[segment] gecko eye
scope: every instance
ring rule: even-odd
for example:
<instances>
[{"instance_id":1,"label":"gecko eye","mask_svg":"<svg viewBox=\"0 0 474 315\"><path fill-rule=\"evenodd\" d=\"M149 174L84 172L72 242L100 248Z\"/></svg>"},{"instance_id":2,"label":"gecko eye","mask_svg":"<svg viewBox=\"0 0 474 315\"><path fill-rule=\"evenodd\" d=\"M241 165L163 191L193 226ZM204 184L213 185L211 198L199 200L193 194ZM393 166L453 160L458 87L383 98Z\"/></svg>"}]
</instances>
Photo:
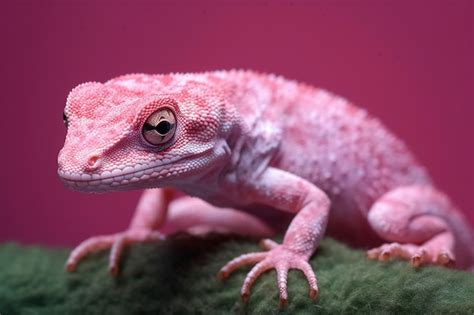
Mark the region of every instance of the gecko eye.
<instances>
[{"instance_id":1,"label":"gecko eye","mask_svg":"<svg viewBox=\"0 0 474 315\"><path fill-rule=\"evenodd\" d=\"M68 127L68 118L66 114L65 113L64 111L63 113L63 121L66 127Z\"/></svg>"},{"instance_id":2,"label":"gecko eye","mask_svg":"<svg viewBox=\"0 0 474 315\"><path fill-rule=\"evenodd\" d=\"M174 113L169 109L165 108L156 111L149 116L145 122L142 128L142 134L144 139L150 144L155 146L163 144L171 140L175 132L176 126L176 119Z\"/></svg>"}]
</instances>

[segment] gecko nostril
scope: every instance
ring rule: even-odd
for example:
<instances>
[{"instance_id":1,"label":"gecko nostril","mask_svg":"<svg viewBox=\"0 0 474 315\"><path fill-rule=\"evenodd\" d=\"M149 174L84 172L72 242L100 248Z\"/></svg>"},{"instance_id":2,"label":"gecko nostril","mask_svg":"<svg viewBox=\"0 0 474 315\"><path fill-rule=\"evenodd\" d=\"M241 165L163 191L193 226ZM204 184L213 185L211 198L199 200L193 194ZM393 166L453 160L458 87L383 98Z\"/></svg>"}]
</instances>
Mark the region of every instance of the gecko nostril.
<instances>
[{"instance_id":1,"label":"gecko nostril","mask_svg":"<svg viewBox=\"0 0 474 315\"><path fill-rule=\"evenodd\" d=\"M94 169L98 167L99 165L99 157L97 155L94 155L90 156L87 162L87 167L90 169Z\"/></svg>"}]
</instances>

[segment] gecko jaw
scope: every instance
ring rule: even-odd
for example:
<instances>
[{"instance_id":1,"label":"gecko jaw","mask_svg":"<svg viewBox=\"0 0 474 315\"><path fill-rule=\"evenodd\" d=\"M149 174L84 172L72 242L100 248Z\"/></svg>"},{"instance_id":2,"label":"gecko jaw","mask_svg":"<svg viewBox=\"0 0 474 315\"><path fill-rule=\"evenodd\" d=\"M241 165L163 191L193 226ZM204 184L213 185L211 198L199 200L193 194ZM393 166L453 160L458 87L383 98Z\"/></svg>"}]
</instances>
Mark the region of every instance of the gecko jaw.
<instances>
[{"instance_id":1,"label":"gecko jaw","mask_svg":"<svg viewBox=\"0 0 474 315\"><path fill-rule=\"evenodd\" d=\"M90 174L75 172L64 172L58 168L58 174L60 178L66 186L74 190L93 192L98 192L112 190L119 190L125 186L132 185L139 182L142 183L148 181L155 181L172 175L176 175L184 172L185 170L173 166L164 168L163 167L177 162L182 159L175 159L164 162L149 164L138 164L132 167L129 166L121 169L118 168L111 171L105 171L99 174Z\"/></svg>"}]
</instances>

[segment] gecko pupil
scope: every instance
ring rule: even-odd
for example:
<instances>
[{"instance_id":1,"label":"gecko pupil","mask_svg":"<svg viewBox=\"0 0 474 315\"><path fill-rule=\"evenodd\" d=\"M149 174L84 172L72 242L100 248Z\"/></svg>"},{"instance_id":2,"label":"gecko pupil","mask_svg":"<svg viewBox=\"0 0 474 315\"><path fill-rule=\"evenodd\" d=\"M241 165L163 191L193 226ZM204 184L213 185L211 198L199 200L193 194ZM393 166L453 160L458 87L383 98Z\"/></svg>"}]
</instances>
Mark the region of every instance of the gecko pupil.
<instances>
[{"instance_id":1,"label":"gecko pupil","mask_svg":"<svg viewBox=\"0 0 474 315\"><path fill-rule=\"evenodd\" d=\"M170 130L171 129L171 125L168 121L162 120L164 121L159 122L155 129L159 134L163 135L167 134Z\"/></svg>"}]
</instances>

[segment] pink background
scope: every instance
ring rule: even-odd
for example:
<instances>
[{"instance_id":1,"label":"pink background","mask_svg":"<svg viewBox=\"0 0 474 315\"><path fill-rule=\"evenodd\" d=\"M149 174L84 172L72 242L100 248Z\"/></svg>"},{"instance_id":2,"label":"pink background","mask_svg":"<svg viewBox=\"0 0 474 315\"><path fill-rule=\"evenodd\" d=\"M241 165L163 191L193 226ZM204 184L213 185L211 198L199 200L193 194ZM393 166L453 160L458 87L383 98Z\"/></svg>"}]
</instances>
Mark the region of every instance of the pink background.
<instances>
[{"instance_id":1,"label":"pink background","mask_svg":"<svg viewBox=\"0 0 474 315\"><path fill-rule=\"evenodd\" d=\"M133 72L164 73L174 71L186 72L217 69L246 68L275 73L329 89L366 108L381 119L397 134L404 139L430 171L439 187L446 191L474 222L474 193L473 10L472 1L321 1L314 4L291 2L250 1L239 4L183 4L144 2L122 2L108 1L100 3L80 1L23 1L19 4L2 4L0 9L1 61L1 124L0 241L8 240L54 245L74 245L84 238L97 234L118 232L127 226L139 195L139 191L99 195L88 195L66 190L56 176L56 158L66 132L61 118L68 90L80 83L93 80L103 81L115 76Z\"/></svg>"}]
</instances>

